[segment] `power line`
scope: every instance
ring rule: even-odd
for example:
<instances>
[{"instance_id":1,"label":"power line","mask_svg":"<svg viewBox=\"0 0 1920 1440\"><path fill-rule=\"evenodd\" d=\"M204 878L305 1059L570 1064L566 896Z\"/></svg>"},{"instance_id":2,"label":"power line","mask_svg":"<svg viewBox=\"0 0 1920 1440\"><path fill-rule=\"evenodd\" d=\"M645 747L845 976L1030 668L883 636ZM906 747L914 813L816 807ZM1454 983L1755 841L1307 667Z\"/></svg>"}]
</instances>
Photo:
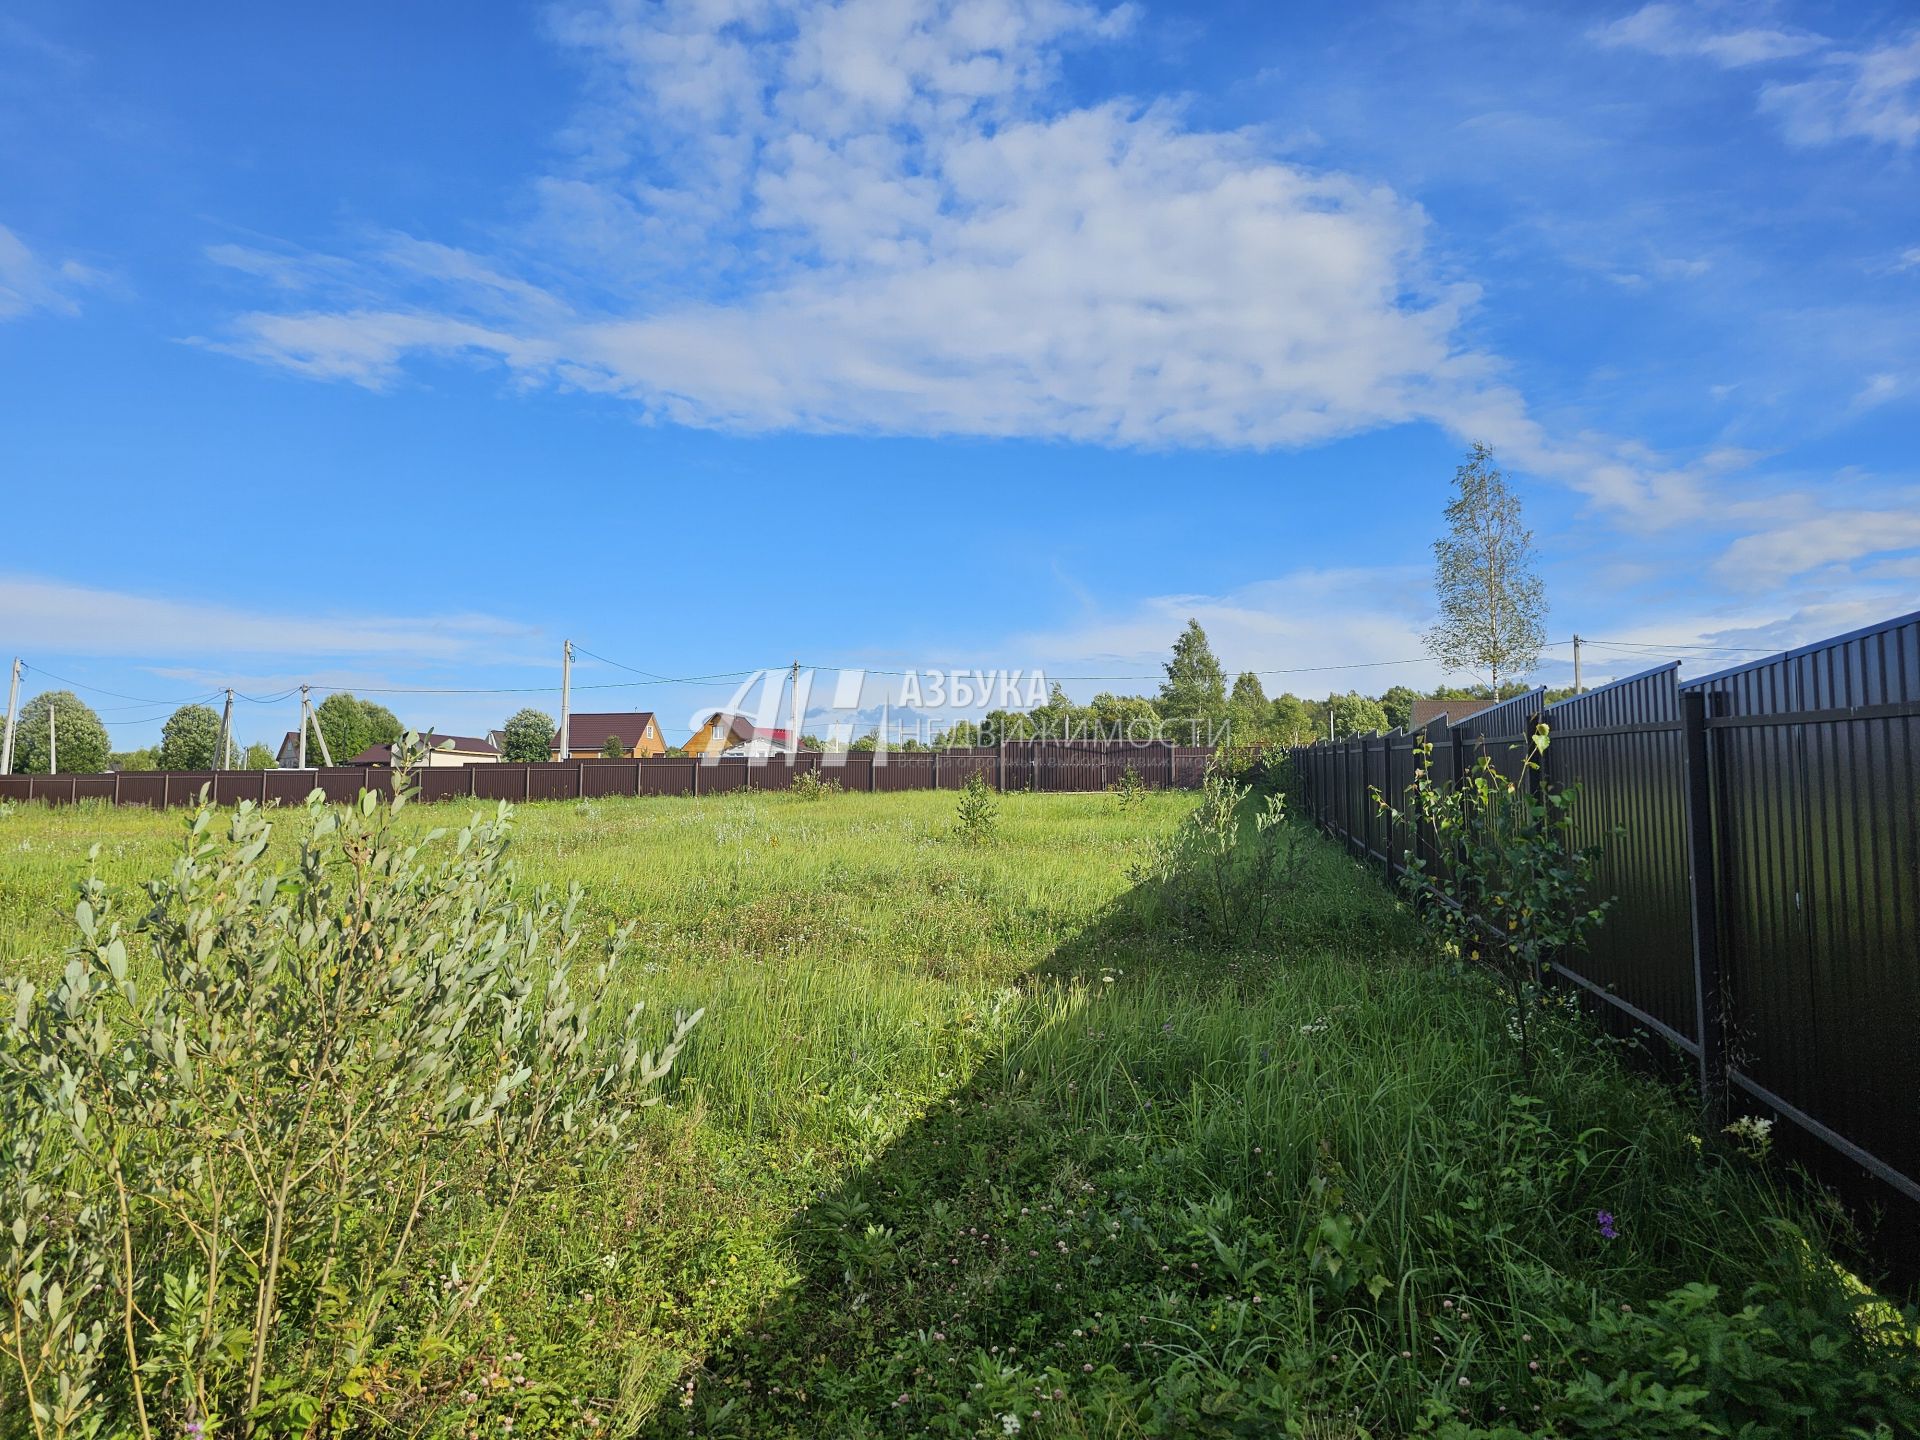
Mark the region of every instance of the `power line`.
<instances>
[{"instance_id":1,"label":"power line","mask_svg":"<svg viewBox=\"0 0 1920 1440\"><path fill-rule=\"evenodd\" d=\"M1619 642L1583 637L1583 642L1641 653L1653 651L1672 651L1757 654L1773 654L1780 653L1777 647L1746 647L1730 645L1699 643L1684 644L1661 642Z\"/></svg>"},{"instance_id":2,"label":"power line","mask_svg":"<svg viewBox=\"0 0 1920 1440\"><path fill-rule=\"evenodd\" d=\"M218 690L194 697L177 698L141 697L107 689L58 675L36 664L24 663L23 670L42 675L63 684L124 700L133 701L143 705L167 705L174 706L203 702L209 694L220 694Z\"/></svg>"}]
</instances>

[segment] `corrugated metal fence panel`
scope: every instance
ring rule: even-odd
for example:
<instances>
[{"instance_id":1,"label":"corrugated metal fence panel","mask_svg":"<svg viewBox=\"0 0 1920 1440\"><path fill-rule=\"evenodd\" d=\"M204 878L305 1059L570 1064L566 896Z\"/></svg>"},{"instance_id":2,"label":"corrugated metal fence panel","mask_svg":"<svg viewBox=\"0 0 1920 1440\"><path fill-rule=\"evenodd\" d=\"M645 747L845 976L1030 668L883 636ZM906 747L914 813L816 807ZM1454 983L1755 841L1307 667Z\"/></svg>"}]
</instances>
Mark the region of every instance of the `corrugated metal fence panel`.
<instances>
[{"instance_id":1,"label":"corrugated metal fence panel","mask_svg":"<svg viewBox=\"0 0 1920 1440\"><path fill-rule=\"evenodd\" d=\"M976 772L1009 789L1096 792L1117 785L1129 767L1150 787L1199 785L1214 751L1209 747L1177 747L1158 742L1010 742L1005 746L926 751L803 753L797 757L725 758L712 763L682 756L616 761L588 757L562 762L423 768L415 777L422 801L562 800L585 796L718 794L743 788L786 789L800 771L817 771L852 791L902 791L925 788L958 789ZM319 769L211 772L125 772L118 774L0 776L0 798L65 803L88 798L156 807L196 805L202 785L217 785L219 803L300 804L317 787L331 803L351 803L364 787L390 788L391 772L357 767Z\"/></svg>"},{"instance_id":2,"label":"corrugated metal fence panel","mask_svg":"<svg viewBox=\"0 0 1920 1440\"><path fill-rule=\"evenodd\" d=\"M1920 615L1908 616L1686 685L1709 696L1710 742L1726 782L1717 787L1730 1045L1736 1072L1913 1178L1920 1179L1920 1125L1915 1119L1914 1084L1920 1065L1920 715L1856 716L1854 708L1920 703ZM1778 723L1714 725L1714 720L1757 721L1784 716Z\"/></svg>"},{"instance_id":3,"label":"corrugated metal fence panel","mask_svg":"<svg viewBox=\"0 0 1920 1440\"><path fill-rule=\"evenodd\" d=\"M1469 767L1479 755L1487 755L1501 774L1512 780L1519 780L1526 758L1526 745L1531 733L1531 722L1545 709L1545 690L1539 687L1468 717L1453 728L1466 741L1467 761Z\"/></svg>"},{"instance_id":4,"label":"corrugated metal fence panel","mask_svg":"<svg viewBox=\"0 0 1920 1440\"><path fill-rule=\"evenodd\" d=\"M1577 844L1601 847L1594 893L1614 901L1584 953L1562 957L1564 967L1644 1012L1689 1041L1698 1042L1693 985L1685 811L1685 750L1680 718L1677 665L1668 665L1561 701L1547 709L1550 738L1544 769L1555 784L1579 784L1582 794L1573 814Z\"/></svg>"},{"instance_id":5,"label":"corrugated metal fence panel","mask_svg":"<svg viewBox=\"0 0 1920 1440\"><path fill-rule=\"evenodd\" d=\"M651 759L638 765L637 793L649 795L690 795L694 793L700 761L692 758L673 757L664 759Z\"/></svg>"},{"instance_id":6,"label":"corrugated metal fence panel","mask_svg":"<svg viewBox=\"0 0 1920 1440\"><path fill-rule=\"evenodd\" d=\"M266 771L268 804L301 805L314 787L313 771Z\"/></svg>"}]
</instances>

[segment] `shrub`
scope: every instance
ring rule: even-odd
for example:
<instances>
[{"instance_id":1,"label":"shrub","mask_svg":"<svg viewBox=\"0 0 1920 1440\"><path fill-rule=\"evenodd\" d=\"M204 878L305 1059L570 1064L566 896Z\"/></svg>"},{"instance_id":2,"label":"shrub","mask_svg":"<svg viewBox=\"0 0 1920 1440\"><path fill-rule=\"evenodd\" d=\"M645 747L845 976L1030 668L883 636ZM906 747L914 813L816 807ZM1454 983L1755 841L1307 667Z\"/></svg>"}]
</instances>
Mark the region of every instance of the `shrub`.
<instances>
[{"instance_id":1,"label":"shrub","mask_svg":"<svg viewBox=\"0 0 1920 1440\"><path fill-rule=\"evenodd\" d=\"M1396 823L1431 837L1432 853L1406 852L1404 877L1427 922L1466 959L1487 962L1501 982L1523 1067L1531 1073L1531 1021L1544 979L1558 955L1581 946L1612 902L1590 896L1600 847L1575 844L1573 815L1581 793L1579 785L1554 786L1546 778L1542 762L1551 737L1543 723L1530 738L1519 781L1507 779L1484 754L1460 784L1443 787L1432 778L1432 745L1423 739L1416 745L1414 777L1400 811L1375 792L1375 804Z\"/></svg>"},{"instance_id":2,"label":"shrub","mask_svg":"<svg viewBox=\"0 0 1920 1440\"><path fill-rule=\"evenodd\" d=\"M1210 766L1201 786L1199 801L1170 838L1155 844L1135 874L1136 880L1151 886L1183 921L1223 942L1256 942L1265 932L1276 900L1298 887L1304 855L1301 834L1287 824L1285 795L1275 791L1255 806L1249 804L1255 793L1219 767ZM1252 809L1252 836L1248 836L1244 819Z\"/></svg>"},{"instance_id":3,"label":"shrub","mask_svg":"<svg viewBox=\"0 0 1920 1440\"><path fill-rule=\"evenodd\" d=\"M794 776L791 786L791 793L803 800L820 800L842 791L843 787L839 779L823 776L817 768L810 768L801 771Z\"/></svg>"},{"instance_id":4,"label":"shrub","mask_svg":"<svg viewBox=\"0 0 1920 1440\"><path fill-rule=\"evenodd\" d=\"M1146 797L1146 785L1136 768L1129 764L1123 772L1119 781L1113 788L1118 808L1125 813L1138 809L1144 802Z\"/></svg>"},{"instance_id":5,"label":"shrub","mask_svg":"<svg viewBox=\"0 0 1920 1440\"><path fill-rule=\"evenodd\" d=\"M507 720L502 731L502 759L513 762L540 762L550 759L552 741L557 728L551 716L530 707L521 709Z\"/></svg>"},{"instance_id":6,"label":"shrub","mask_svg":"<svg viewBox=\"0 0 1920 1440\"><path fill-rule=\"evenodd\" d=\"M998 800L983 772L976 770L968 778L961 792L957 808L956 835L967 844L985 844L993 839L998 824Z\"/></svg>"},{"instance_id":7,"label":"shrub","mask_svg":"<svg viewBox=\"0 0 1920 1440\"><path fill-rule=\"evenodd\" d=\"M600 752L602 758L613 759L620 759L625 757L626 753L625 747L618 736L609 734L603 742Z\"/></svg>"},{"instance_id":8,"label":"shrub","mask_svg":"<svg viewBox=\"0 0 1920 1440\"><path fill-rule=\"evenodd\" d=\"M407 798L367 793L343 811L310 797L296 869L270 865L265 815L244 802L227 818L204 806L191 819L180 858L131 910L153 953L151 975L135 976L121 919L125 906L96 876L83 881L65 975L48 995L18 981L0 1050L0 1313L7 1392L21 1398L0 1433L52 1436L342 1430L363 1415L369 1370L390 1354L427 1365L467 1323L514 1205L579 1161L630 1146L630 1119L679 1052L701 1012L679 1018L658 1053L640 1053L638 1004L621 1019L602 1014L626 936L614 931L591 963L580 960L579 892L517 901L505 857L509 810L412 842L392 824ZM455 1239L456 1212L473 1222Z\"/></svg>"}]
</instances>

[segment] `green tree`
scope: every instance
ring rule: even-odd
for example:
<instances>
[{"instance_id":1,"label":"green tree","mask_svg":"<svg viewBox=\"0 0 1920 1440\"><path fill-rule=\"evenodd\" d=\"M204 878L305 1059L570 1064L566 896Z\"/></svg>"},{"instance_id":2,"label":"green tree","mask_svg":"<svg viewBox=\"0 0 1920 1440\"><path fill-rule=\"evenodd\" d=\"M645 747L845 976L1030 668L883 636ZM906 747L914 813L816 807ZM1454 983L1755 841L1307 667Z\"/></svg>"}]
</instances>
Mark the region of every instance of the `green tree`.
<instances>
[{"instance_id":1,"label":"green tree","mask_svg":"<svg viewBox=\"0 0 1920 1440\"><path fill-rule=\"evenodd\" d=\"M1158 738L1160 734L1159 714L1151 700L1143 696L1122 696L1107 692L1098 693L1083 711L1095 736L1111 739L1143 741Z\"/></svg>"},{"instance_id":2,"label":"green tree","mask_svg":"<svg viewBox=\"0 0 1920 1440\"><path fill-rule=\"evenodd\" d=\"M600 754L602 758L613 759L621 759L626 757L626 750L619 737L611 734L606 737L601 747Z\"/></svg>"},{"instance_id":3,"label":"green tree","mask_svg":"<svg viewBox=\"0 0 1920 1440\"><path fill-rule=\"evenodd\" d=\"M1404 730L1410 722L1413 704L1419 697L1418 692L1405 685L1396 685L1387 690L1380 698L1379 702L1390 727Z\"/></svg>"},{"instance_id":4,"label":"green tree","mask_svg":"<svg viewBox=\"0 0 1920 1440\"><path fill-rule=\"evenodd\" d=\"M1385 712L1377 701L1352 691L1335 697L1330 701L1334 734L1340 738L1384 731L1389 728Z\"/></svg>"},{"instance_id":5,"label":"green tree","mask_svg":"<svg viewBox=\"0 0 1920 1440\"><path fill-rule=\"evenodd\" d=\"M158 753L156 747L143 747L134 750L110 753L107 768L125 773L151 772L158 769Z\"/></svg>"},{"instance_id":6,"label":"green tree","mask_svg":"<svg viewBox=\"0 0 1920 1440\"><path fill-rule=\"evenodd\" d=\"M400 738L404 728L391 711L374 702L361 700L351 693L342 691L329 696L315 708L315 720L326 739L328 752L336 765L344 764L355 755L375 744L388 744ZM309 763L314 762L319 746L309 735Z\"/></svg>"},{"instance_id":7,"label":"green tree","mask_svg":"<svg viewBox=\"0 0 1920 1440\"><path fill-rule=\"evenodd\" d=\"M220 742L221 716L209 706L194 704L178 707L165 723L158 752L158 768L166 770L206 770L213 769ZM230 739L226 768L232 768L235 756Z\"/></svg>"},{"instance_id":8,"label":"green tree","mask_svg":"<svg viewBox=\"0 0 1920 1440\"><path fill-rule=\"evenodd\" d=\"M1251 672L1243 672L1236 678L1228 701L1227 710L1232 742L1237 745L1258 744L1272 737L1272 711L1259 678Z\"/></svg>"},{"instance_id":9,"label":"green tree","mask_svg":"<svg viewBox=\"0 0 1920 1440\"><path fill-rule=\"evenodd\" d=\"M503 729L502 759L513 762L535 762L548 760L552 754L551 743L556 731L556 722L546 713L530 707L519 710L507 720Z\"/></svg>"},{"instance_id":10,"label":"green tree","mask_svg":"<svg viewBox=\"0 0 1920 1440\"><path fill-rule=\"evenodd\" d=\"M51 759L57 758L60 773L96 773L106 769L111 743L97 714L71 691L44 691L21 704L12 766L15 773L48 773ZM54 746L58 756L49 756L49 713L54 717Z\"/></svg>"},{"instance_id":11,"label":"green tree","mask_svg":"<svg viewBox=\"0 0 1920 1440\"><path fill-rule=\"evenodd\" d=\"M1485 673L1491 693L1498 694L1502 675L1526 670L1536 663L1544 641L1545 598L1543 584L1535 573L1532 534L1524 525L1520 502L1493 461L1493 451L1477 441L1454 476L1454 497L1446 510L1447 534L1435 542L1435 586L1442 618L1424 636L1427 649L1447 670Z\"/></svg>"},{"instance_id":12,"label":"green tree","mask_svg":"<svg viewBox=\"0 0 1920 1440\"><path fill-rule=\"evenodd\" d=\"M255 742L247 746L239 762L239 768L247 770L265 770L277 768L277 758L273 749L263 743Z\"/></svg>"},{"instance_id":13,"label":"green tree","mask_svg":"<svg viewBox=\"0 0 1920 1440\"><path fill-rule=\"evenodd\" d=\"M1288 745L1306 744L1325 736L1324 718L1317 710L1315 704L1287 692L1270 702L1269 729L1274 738Z\"/></svg>"},{"instance_id":14,"label":"green tree","mask_svg":"<svg viewBox=\"0 0 1920 1440\"><path fill-rule=\"evenodd\" d=\"M1164 666L1166 678L1162 684L1157 707L1163 718L1170 722L1175 739L1185 743L1191 737L1185 732L1192 729L1203 743L1208 730L1225 718L1227 699L1226 675L1197 619L1190 619Z\"/></svg>"}]
</instances>

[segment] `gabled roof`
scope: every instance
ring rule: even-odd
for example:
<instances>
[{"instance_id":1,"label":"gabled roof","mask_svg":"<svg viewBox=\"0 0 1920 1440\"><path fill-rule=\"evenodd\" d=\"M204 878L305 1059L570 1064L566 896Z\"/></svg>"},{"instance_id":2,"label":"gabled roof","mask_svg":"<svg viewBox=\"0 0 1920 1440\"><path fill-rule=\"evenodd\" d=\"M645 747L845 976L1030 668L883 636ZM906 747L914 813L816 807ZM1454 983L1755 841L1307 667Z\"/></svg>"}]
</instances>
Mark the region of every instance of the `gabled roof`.
<instances>
[{"instance_id":1,"label":"gabled roof","mask_svg":"<svg viewBox=\"0 0 1920 1440\"><path fill-rule=\"evenodd\" d=\"M790 731L784 727L757 727L746 717L735 713L717 712L710 718L710 722L719 722L719 731L714 740L709 742L726 745L764 741L783 746L789 742Z\"/></svg>"},{"instance_id":2,"label":"gabled roof","mask_svg":"<svg viewBox=\"0 0 1920 1440\"><path fill-rule=\"evenodd\" d=\"M631 752L640 744L650 725L658 738L659 729L653 712L576 712L569 716L569 749L573 751L599 751L609 737L618 738L624 750ZM557 728L550 742L550 750L559 750L560 735Z\"/></svg>"},{"instance_id":3,"label":"gabled roof","mask_svg":"<svg viewBox=\"0 0 1920 1440\"><path fill-rule=\"evenodd\" d=\"M1410 732L1424 730L1434 719L1442 719L1455 724L1490 707L1491 702L1483 699L1421 699L1414 700L1407 728Z\"/></svg>"}]
</instances>

